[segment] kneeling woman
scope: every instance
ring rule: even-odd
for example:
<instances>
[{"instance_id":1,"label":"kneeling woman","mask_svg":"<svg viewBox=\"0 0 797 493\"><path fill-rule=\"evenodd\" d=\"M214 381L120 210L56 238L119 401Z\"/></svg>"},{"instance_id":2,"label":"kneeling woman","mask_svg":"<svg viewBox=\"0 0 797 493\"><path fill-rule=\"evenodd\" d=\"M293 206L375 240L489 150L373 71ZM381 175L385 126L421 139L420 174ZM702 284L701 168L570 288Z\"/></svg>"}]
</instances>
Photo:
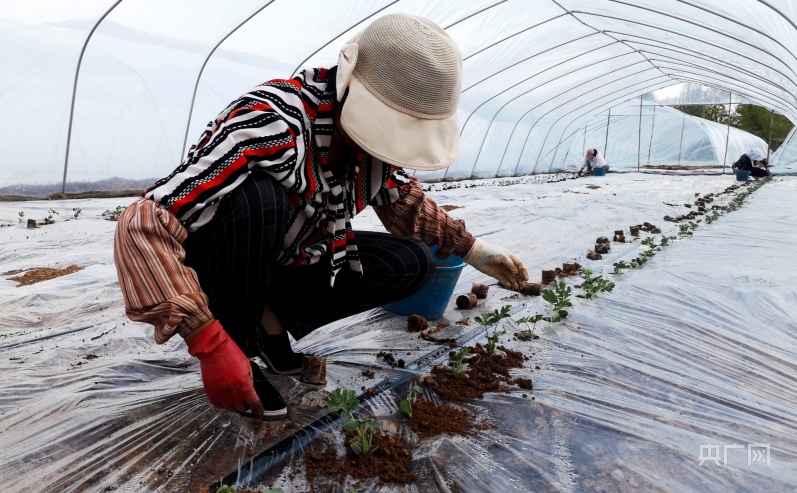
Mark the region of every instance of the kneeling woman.
<instances>
[{"instance_id":1,"label":"kneeling woman","mask_svg":"<svg viewBox=\"0 0 797 493\"><path fill-rule=\"evenodd\" d=\"M418 180L403 170L439 170L452 164L459 150L457 108L461 84L462 56L450 37L431 20L395 13L374 22L341 49L338 67L305 70L293 79L268 81L237 99L212 122L180 166L153 186L119 218L115 240L115 260L129 318L154 325L156 342L163 343L177 333L184 337L190 354L200 359L203 383L212 404L230 410L252 410L274 419L287 413L284 401L273 386L261 402L254 390L249 358L260 357L274 374L294 374L300 372L302 355L292 352L288 332L297 340L332 321L406 297L418 290L435 268L428 246L437 246L441 259L453 253L508 287L516 288L529 277L521 261L508 250L473 237L462 222L451 218L424 194ZM390 234L352 230L351 219L370 204Z\"/></svg>"}]
</instances>

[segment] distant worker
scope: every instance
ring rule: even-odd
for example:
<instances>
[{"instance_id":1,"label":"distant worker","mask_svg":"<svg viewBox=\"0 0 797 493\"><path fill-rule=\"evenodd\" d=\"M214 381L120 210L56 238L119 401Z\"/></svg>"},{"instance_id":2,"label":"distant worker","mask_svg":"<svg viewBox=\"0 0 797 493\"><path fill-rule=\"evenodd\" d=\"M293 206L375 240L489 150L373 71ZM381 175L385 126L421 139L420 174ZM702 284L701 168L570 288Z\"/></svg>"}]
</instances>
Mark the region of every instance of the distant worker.
<instances>
[{"instance_id":1,"label":"distant worker","mask_svg":"<svg viewBox=\"0 0 797 493\"><path fill-rule=\"evenodd\" d=\"M742 170L748 170L753 177L764 177L770 175L768 159L764 158L763 152L759 148L754 148L741 156L733 165L733 171Z\"/></svg>"},{"instance_id":2,"label":"distant worker","mask_svg":"<svg viewBox=\"0 0 797 493\"><path fill-rule=\"evenodd\" d=\"M251 411L271 419L287 415L286 405L276 388L260 381L262 403L255 391L249 358L259 357L274 374L295 374L301 371L302 354L292 351L288 333L298 340L320 327L357 313L403 299L418 291L436 268L429 246L436 246L440 260L454 253L476 269L517 290L529 277L521 261L511 251L470 235L463 221L453 219L424 193L419 180L405 170L441 170L453 164L459 149L457 106L461 90L462 55L447 32L425 18L396 13L379 18L341 48L337 67L306 69L293 78L268 81L233 101L206 129L180 166L146 190L143 197L126 209L117 222L114 257L129 319L153 324L156 343L163 343L179 333L186 341L189 354L199 358L203 383L211 404L228 410ZM352 218L370 205L390 233L353 230Z\"/></svg>"},{"instance_id":3,"label":"distant worker","mask_svg":"<svg viewBox=\"0 0 797 493\"><path fill-rule=\"evenodd\" d=\"M608 171L609 167L602 156L600 156L597 149L588 149L586 153L584 163L578 172L578 175L581 175L583 170L586 168L586 173L591 175L593 168L605 169L603 170Z\"/></svg>"}]
</instances>

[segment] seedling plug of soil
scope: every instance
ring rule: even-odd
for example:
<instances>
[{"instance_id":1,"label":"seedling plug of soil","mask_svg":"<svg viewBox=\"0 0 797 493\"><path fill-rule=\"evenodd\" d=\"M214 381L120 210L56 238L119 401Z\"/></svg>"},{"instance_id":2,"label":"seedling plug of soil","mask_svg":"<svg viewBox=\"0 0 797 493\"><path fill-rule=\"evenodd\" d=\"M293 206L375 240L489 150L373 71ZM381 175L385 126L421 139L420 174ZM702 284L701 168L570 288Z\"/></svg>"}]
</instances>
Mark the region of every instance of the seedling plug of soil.
<instances>
[{"instance_id":1,"label":"seedling plug of soil","mask_svg":"<svg viewBox=\"0 0 797 493\"><path fill-rule=\"evenodd\" d=\"M606 254L610 252L610 244L608 243L601 243L595 245L594 250L596 254Z\"/></svg>"},{"instance_id":2,"label":"seedling plug of soil","mask_svg":"<svg viewBox=\"0 0 797 493\"><path fill-rule=\"evenodd\" d=\"M414 399L415 394L422 395L422 388L417 385L411 385L408 389L405 395L405 398L400 401L399 406L402 413L407 416L408 420L412 418L412 403Z\"/></svg>"},{"instance_id":3,"label":"seedling plug of soil","mask_svg":"<svg viewBox=\"0 0 797 493\"><path fill-rule=\"evenodd\" d=\"M372 454L378 447L373 445L374 432L381 427L381 421L372 419L359 419L355 418L353 413L359 406L361 402L357 398L354 390L338 388L331 393L327 406L331 410L338 413L344 418L343 427L345 431L357 433L358 442L351 444L351 448L354 453L361 456L366 456Z\"/></svg>"},{"instance_id":4,"label":"seedling plug of soil","mask_svg":"<svg viewBox=\"0 0 797 493\"><path fill-rule=\"evenodd\" d=\"M556 274L554 270L542 270L541 280L542 284L550 284L556 281Z\"/></svg>"},{"instance_id":5,"label":"seedling plug of soil","mask_svg":"<svg viewBox=\"0 0 797 493\"><path fill-rule=\"evenodd\" d=\"M474 308L477 304L477 296L473 293L469 293L458 296L456 300L456 304L459 309L469 309Z\"/></svg>"},{"instance_id":6,"label":"seedling plug of soil","mask_svg":"<svg viewBox=\"0 0 797 493\"><path fill-rule=\"evenodd\" d=\"M484 299L487 297L489 286L484 284L477 283L473 283L471 291L478 299Z\"/></svg>"},{"instance_id":7,"label":"seedling plug of soil","mask_svg":"<svg viewBox=\"0 0 797 493\"><path fill-rule=\"evenodd\" d=\"M586 258L590 260L600 260L602 259L602 255L592 250L589 250L586 255Z\"/></svg>"},{"instance_id":8,"label":"seedling plug of soil","mask_svg":"<svg viewBox=\"0 0 797 493\"><path fill-rule=\"evenodd\" d=\"M563 263L562 268L562 270L566 273L573 273L577 271L578 269L578 264L576 263Z\"/></svg>"},{"instance_id":9,"label":"seedling plug of soil","mask_svg":"<svg viewBox=\"0 0 797 493\"><path fill-rule=\"evenodd\" d=\"M414 314L407 318L407 327L410 332L419 332L428 329L428 322L426 318L418 314Z\"/></svg>"},{"instance_id":10,"label":"seedling plug of soil","mask_svg":"<svg viewBox=\"0 0 797 493\"><path fill-rule=\"evenodd\" d=\"M538 283L526 283L520 290L520 292L528 296L540 296L542 289L542 284Z\"/></svg>"}]
</instances>

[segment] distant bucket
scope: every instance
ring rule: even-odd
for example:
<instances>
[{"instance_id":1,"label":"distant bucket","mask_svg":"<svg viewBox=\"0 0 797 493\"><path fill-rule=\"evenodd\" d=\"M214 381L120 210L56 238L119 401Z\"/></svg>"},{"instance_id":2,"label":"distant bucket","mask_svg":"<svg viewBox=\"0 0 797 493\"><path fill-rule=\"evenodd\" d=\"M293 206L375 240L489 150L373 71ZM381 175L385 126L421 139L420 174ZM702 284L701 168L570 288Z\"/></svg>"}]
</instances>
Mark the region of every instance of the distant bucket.
<instances>
[{"instance_id":1,"label":"distant bucket","mask_svg":"<svg viewBox=\"0 0 797 493\"><path fill-rule=\"evenodd\" d=\"M593 169L593 175L596 176L604 176L606 172L606 168L604 167L597 167Z\"/></svg>"},{"instance_id":2,"label":"distant bucket","mask_svg":"<svg viewBox=\"0 0 797 493\"><path fill-rule=\"evenodd\" d=\"M416 293L409 297L399 301L385 305L384 308L398 315L407 316L418 314L429 320L437 319L443 315L452 296L462 270L465 266L463 259L452 254L447 260L440 260L435 258L436 268L434 273ZM430 247L433 257L437 247Z\"/></svg>"},{"instance_id":3,"label":"distant bucket","mask_svg":"<svg viewBox=\"0 0 797 493\"><path fill-rule=\"evenodd\" d=\"M747 181L751 172L748 170L738 170L735 172L736 176L736 181Z\"/></svg>"}]
</instances>

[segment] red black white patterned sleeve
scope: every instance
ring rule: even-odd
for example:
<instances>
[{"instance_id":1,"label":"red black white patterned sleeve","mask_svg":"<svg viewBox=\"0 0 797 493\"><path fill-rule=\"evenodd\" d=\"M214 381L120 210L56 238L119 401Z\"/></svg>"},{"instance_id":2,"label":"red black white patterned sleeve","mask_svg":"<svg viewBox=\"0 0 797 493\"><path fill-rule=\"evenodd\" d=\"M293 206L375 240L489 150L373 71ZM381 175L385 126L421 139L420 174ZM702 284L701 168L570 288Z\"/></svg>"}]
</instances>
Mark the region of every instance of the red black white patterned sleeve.
<instances>
[{"instance_id":1,"label":"red black white patterned sleeve","mask_svg":"<svg viewBox=\"0 0 797 493\"><path fill-rule=\"evenodd\" d=\"M424 194L420 181L415 177L401 173L398 179L404 182L402 186L398 188L398 198L390 204L379 205L376 202L372 204L378 216L385 227L390 233L416 238L431 246L438 246L437 257L443 260L452 253L461 257L466 256L476 239L467 231L464 220L456 220L452 218L431 199Z\"/></svg>"}]
</instances>

